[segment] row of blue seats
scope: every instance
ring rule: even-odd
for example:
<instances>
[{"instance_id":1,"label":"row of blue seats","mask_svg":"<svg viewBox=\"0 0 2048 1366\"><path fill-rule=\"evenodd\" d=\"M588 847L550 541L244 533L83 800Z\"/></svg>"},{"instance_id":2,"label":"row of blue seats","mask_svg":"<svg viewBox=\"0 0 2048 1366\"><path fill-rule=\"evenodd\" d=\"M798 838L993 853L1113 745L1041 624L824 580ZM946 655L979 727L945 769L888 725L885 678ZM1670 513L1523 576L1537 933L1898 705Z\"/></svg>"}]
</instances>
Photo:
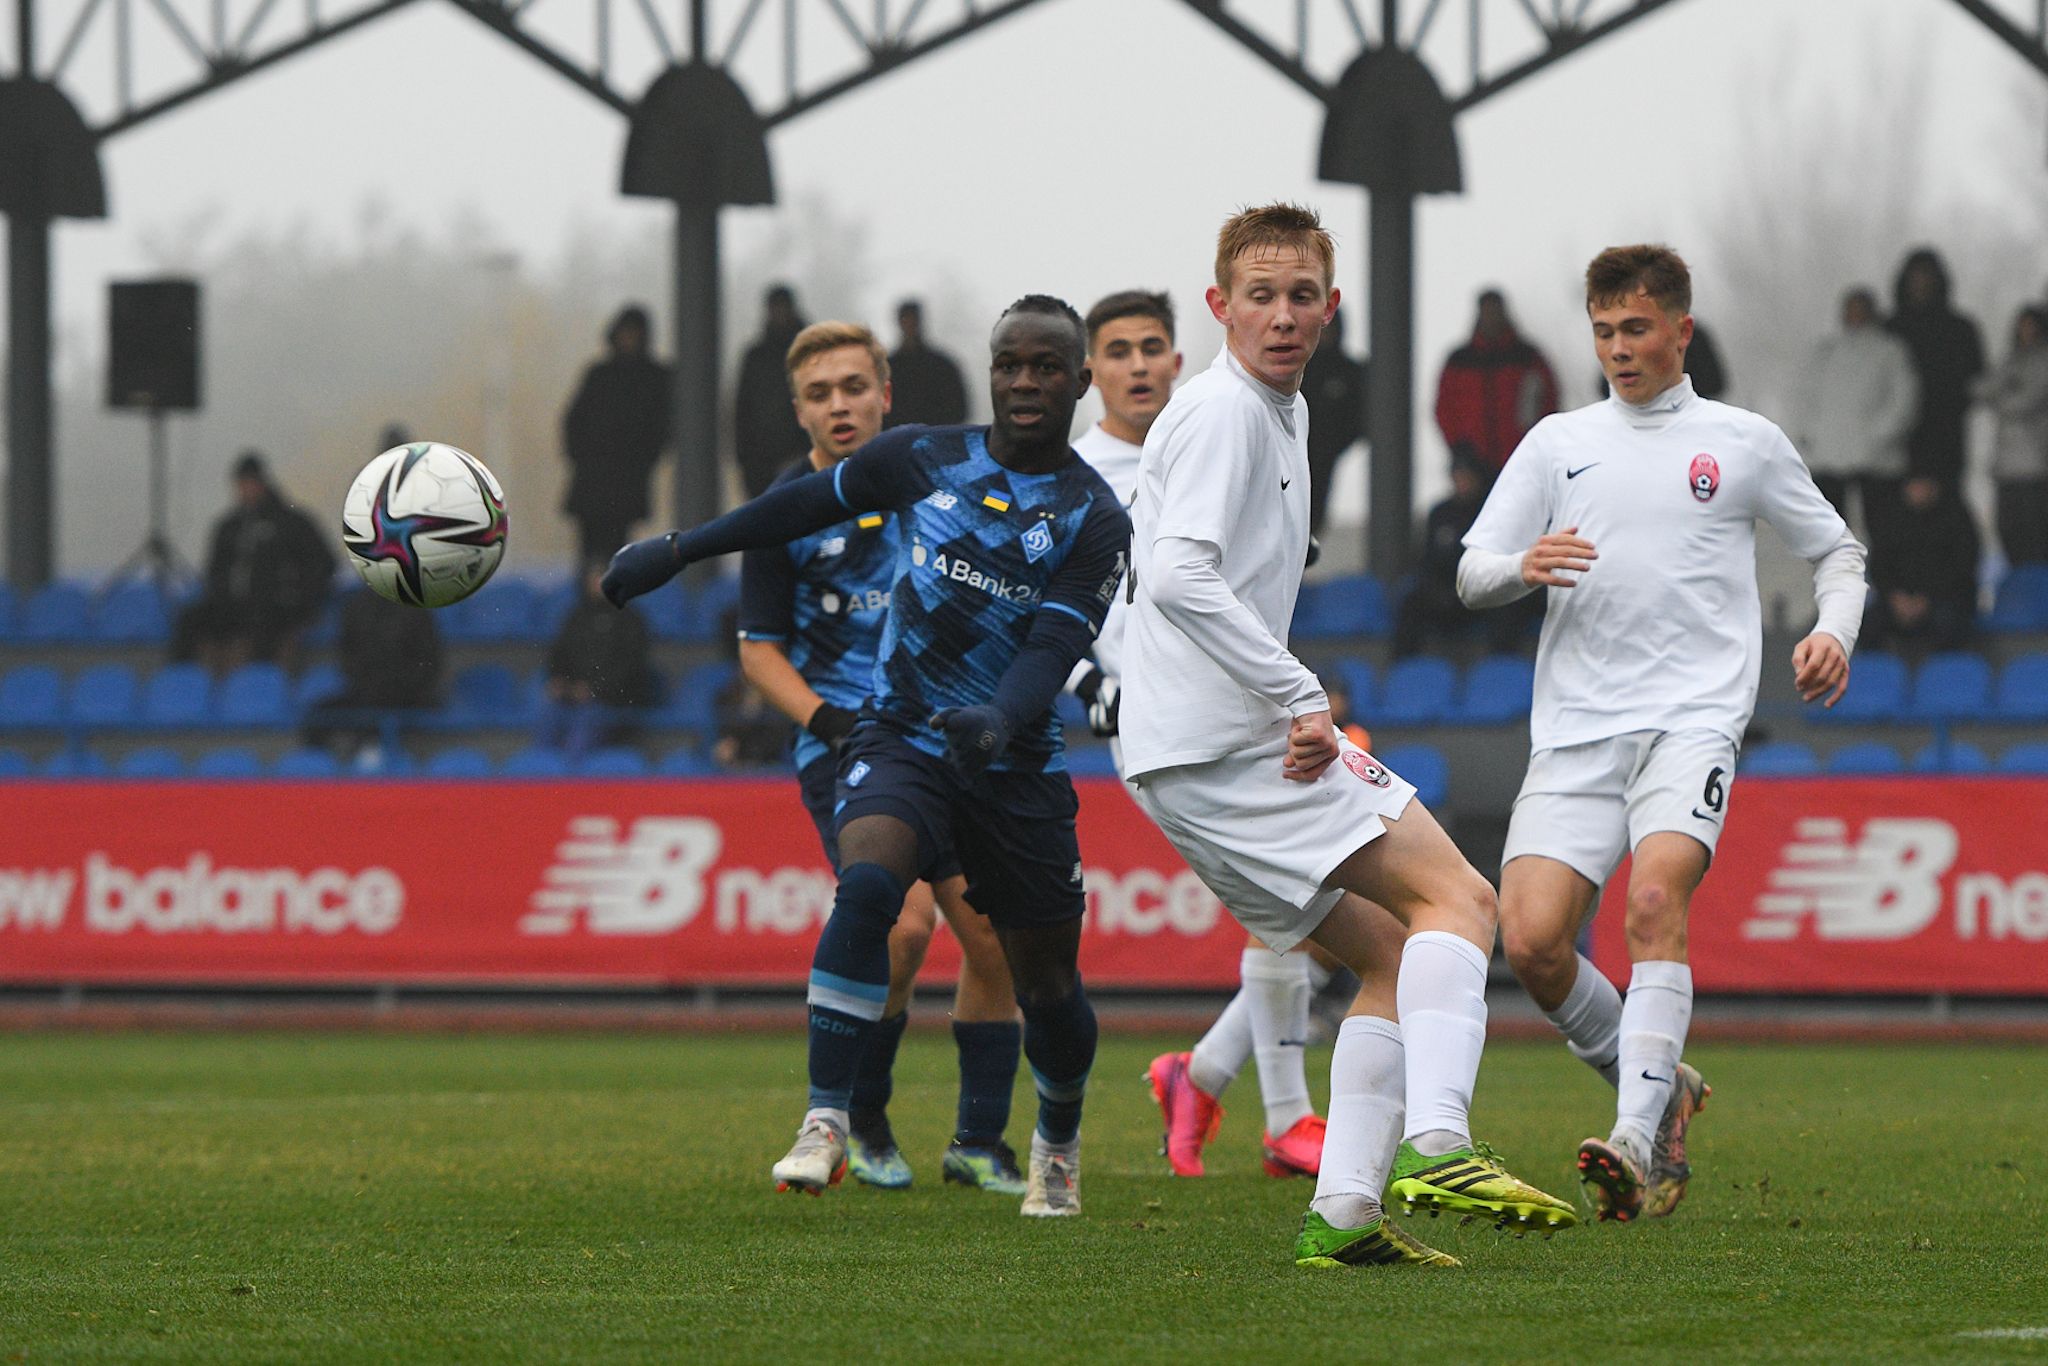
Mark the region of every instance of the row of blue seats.
<instances>
[{"instance_id":1,"label":"row of blue seats","mask_svg":"<svg viewBox=\"0 0 2048 1366\"><path fill-rule=\"evenodd\" d=\"M2010 746L1994 760L1972 742L1955 741L1931 743L1905 758L1896 747L1880 742L1860 742L1839 748L1823 760L1809 744L1792 741L1763 743L1741 756L1740 771L1746 776L1863 776L1905 774L1961 774L2048 775L2048 742L2026 742Z\"/></svg>"}]
</instances>

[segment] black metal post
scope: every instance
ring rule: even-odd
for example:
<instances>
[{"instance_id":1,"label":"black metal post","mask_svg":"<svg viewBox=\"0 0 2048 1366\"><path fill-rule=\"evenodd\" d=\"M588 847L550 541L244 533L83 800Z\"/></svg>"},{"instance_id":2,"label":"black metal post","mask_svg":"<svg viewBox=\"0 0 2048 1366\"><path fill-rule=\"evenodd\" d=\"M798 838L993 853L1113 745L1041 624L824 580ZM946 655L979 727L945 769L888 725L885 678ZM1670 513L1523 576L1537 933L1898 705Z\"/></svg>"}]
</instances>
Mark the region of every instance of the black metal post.
<instances>
[{"instance_id":1,"label":"black metal post","mask_svg":"<svg viewBox=\"0 0 2048 1366\"><path fill-rule=\"evenodd\" d=\"M1370 445L1370 469L1367 562L1370 572L1387 584L1410 570L1413 523L1413 323L1415 195L1385 190L1369 191L1370 382L1368 388L1367 434Z\"/></svg>"},{"instance_id":2,"label":"black metal post","mask_svg":"<svg viewBox=\"0 0 2048 1366\"><path fill-rule=\"evenodd\" d=\"M675 509L677 526L693 527L720 511L724 458L720 439L721 387L720 380L721 314L719 208L714 202L677 202L674 265L675 335L674 433L676 454ZM715 571L715 565L692 570L692 581L700 581Z\"/></svg>"},{"instance_id":3,"label":"black metal post","mask_svg":"<svg viewBox=\"0 0 2048 1366\"><path fill-rule=\"evenodd\" d=\"M7 576L17 590L38 588L49 580L54 569L53 420L51 357L51 243L53 219L46 215L17 212L7 215L9 299L8 306L7 446Z\"/></svg>"}]
</instances>

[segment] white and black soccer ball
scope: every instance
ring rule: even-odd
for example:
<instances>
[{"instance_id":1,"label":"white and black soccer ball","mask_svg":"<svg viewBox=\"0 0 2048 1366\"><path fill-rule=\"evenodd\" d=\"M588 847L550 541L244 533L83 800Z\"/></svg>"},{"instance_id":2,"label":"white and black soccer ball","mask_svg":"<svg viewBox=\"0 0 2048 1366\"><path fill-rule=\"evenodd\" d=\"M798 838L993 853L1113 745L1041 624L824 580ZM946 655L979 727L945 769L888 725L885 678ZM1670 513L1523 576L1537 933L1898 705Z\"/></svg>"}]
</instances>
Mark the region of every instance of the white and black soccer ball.
<instances>
[{"instance_id":1,"label":"white and black soccer ball","mask_svg":"<svg viewBox=\"0 0 2048 1366\"><path fill-rule=\"evenodd\" d=\"M415 442L383 452L368 463L351 484L343 508L343 542L351 563L369 588L390 601L410 606L443 607L464 599L488 581L505 555L509 522L502 488L482 462L458 448L437 442Z\"/></svg>"}]
</instances>

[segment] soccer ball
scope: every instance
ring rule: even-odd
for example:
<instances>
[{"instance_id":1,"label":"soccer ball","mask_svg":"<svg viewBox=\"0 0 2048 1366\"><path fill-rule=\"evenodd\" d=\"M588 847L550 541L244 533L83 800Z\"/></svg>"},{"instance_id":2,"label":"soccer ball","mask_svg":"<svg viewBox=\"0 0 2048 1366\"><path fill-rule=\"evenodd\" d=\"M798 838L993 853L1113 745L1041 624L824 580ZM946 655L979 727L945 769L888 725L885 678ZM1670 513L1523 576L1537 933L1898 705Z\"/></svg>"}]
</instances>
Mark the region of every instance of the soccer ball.
<instances>
[{"instance_id":1,"label":"soccer ball","mask_svg":"<svg viewBox=\"0 0 2048 1366\"><path fill-rule=\"evenodd\" d=\"M503 491L494 476L476 458L455 447L435 442L416 442L380 453L357 475L346 495L343 511L343 542L352 564L369 588L389 601L412 606L443 607L464 599L484 584L500 564L506 549L508 522Z\"/></svg>"}]
</instances>

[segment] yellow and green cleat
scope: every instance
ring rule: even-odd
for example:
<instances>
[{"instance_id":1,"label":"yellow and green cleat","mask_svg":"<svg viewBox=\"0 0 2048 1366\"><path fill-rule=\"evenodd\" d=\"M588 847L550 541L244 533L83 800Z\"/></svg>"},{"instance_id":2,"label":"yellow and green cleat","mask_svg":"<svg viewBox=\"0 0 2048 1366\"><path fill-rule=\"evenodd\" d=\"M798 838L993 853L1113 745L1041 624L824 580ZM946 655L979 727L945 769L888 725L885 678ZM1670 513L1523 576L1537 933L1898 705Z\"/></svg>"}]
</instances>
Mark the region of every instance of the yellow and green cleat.
<instances>
[{"instance_id":1,"label":"yellow and green cleat","mask_svg":"<svg viewBox=\"0 0 2048 1366\"><path fill-rule=\"evenodd\" d=\"M1390 1201L1397 1201L1410 1217L1419 1208L1428 1210L1433 1217L1445 1212L1491 1219L1499 1229L1515 1229L1519 1234L1533 1228L1548 1236L1557 1229L1575 1226L1580 1220L1572 1205L1536 1188L1509 1173L1497 1155L1485 1142L1474 1141L1470 1147L1435 1157L1424 1156L1405 1140L1397 1151L1389 1193Z\"/></svg>"},{"instance_id":2,"label":"yellow and green cleat","mask_svg":"<svg viewBox=\"0 0 2048 1366\"><path fill-rule=\"evenodd\" d=\"M1458 1259L1423 1244L1382 1217L1359 1229L1334 1229L1321 1215L1312 1210L1306 1213L1293 1251L1296 1266L1314 1268L1383 1265L1409 1265L1439 1267L1460 1267Z\"/></svg>"}]
</instances>

